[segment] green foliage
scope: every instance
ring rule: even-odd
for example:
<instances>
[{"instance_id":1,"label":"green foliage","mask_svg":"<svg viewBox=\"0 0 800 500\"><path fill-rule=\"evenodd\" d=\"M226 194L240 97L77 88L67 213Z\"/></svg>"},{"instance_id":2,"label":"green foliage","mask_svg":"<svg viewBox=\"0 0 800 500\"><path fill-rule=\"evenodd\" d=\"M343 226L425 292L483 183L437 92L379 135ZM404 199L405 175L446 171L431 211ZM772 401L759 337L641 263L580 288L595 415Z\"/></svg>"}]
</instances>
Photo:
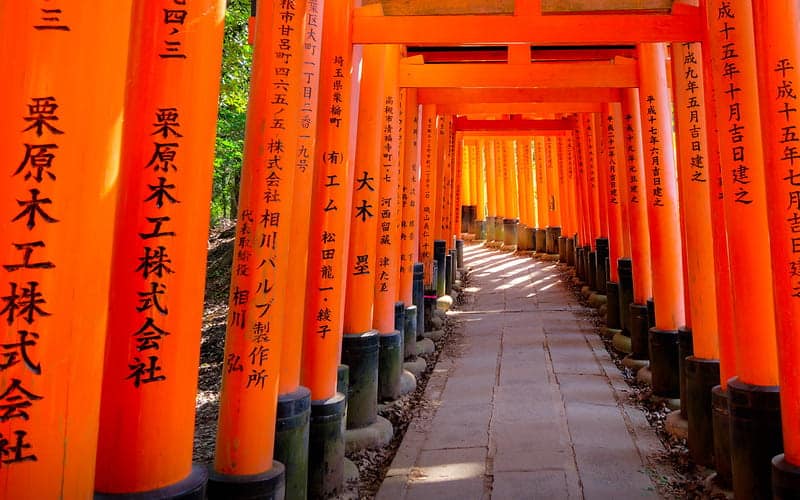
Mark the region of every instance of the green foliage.
<instances>
[{"instance_id":1,"label":"green foliage","mask_svg":"<svg viewBox=\"0 0 800 500\"><path fill-rule=\"evenodd\" d=\"M216 223L220 218L235 218L239 189L239 182L242 158L252 56L252 48L248 43L248 23L250 12L250 0L228 0L224 38L221 85L219 101L219 110L216 143L216 152L211 212L212 222Z\"/></svg>"}]
</instances>

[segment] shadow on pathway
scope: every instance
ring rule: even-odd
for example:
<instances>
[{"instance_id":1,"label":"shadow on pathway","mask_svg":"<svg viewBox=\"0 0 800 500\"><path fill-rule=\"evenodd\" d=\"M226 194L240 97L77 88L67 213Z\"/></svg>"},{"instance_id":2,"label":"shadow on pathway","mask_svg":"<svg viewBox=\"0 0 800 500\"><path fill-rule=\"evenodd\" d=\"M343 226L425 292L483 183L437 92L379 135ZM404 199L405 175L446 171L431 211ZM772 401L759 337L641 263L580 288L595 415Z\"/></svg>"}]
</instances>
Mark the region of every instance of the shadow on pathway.
<instances>
[{"instance_id":1,"label":"shadow on pathway","mask_svg":"<svg viewBox=\"0 0 800 500\"><path fill-rule=\"evenodd\" d=\"M465 247L465 265L471 272L466 304L452 314L459 323L429 381L425 396L427 408L411 423L380 490L377 499L582 499L658 498L657 492L647 473L648 459L664 449L640 410L628 402L630 389L595 332L585 310L561 281L555 264L473 246Z\"/></svg>"}]
</instances>

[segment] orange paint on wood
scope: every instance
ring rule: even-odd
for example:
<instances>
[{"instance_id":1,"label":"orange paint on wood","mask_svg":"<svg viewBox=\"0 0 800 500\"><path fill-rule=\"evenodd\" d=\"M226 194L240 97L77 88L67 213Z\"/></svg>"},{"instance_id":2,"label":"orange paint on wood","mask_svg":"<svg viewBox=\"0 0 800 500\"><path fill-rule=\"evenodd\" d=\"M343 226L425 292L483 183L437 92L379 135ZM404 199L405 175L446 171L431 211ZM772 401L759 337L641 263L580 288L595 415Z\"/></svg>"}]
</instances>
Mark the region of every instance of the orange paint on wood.
<instances>
[{"instance_id":1,"label":"orange paint on wood","mask_svg":"<svg viewBox=\"0 0 800 500\"><path fill-rule=\"evenodd\" d=\"M546 143L548 158L549 158L547 175L548 185L549 225L552 227L560 227L562 222L562 209L560 197L560 185L559 187L560 178L559 174L561 159L559 156L558 142L556 137L549 137L545 139Z\"/></svg>"},{"instance_id":2,"label":"orange paint on wood","mask_svg":"<svg viewBox=\"0 0 800 500\"><path fill-rule=\"evenodd\" d=\"M384 48L377 45L364 47L358 109L358 127L352 197L352 212L349 223L349 244L343 329L346 333L357 334L369 331L373 326L374 293L377 274L379 270L376 251L380 212L380 192L382 140L382 127L384 100L384 77L383 66L386 62Z\"/></svg>"},{"instance_id":3,"label":"orange paint on wood","mask_svg":"<svg viewBox=\"0 0 800 500\"><path fill-rule=\"evenodd\" d=\"M438 138L436 106L428 104L422 106L421 115L421 144L420 211L419 220L421 224L419 243L419 258L424 266L424 278L426 287L430 289L432 284L433 242L435 238L435 206L438 201L436 175L437 166Z\"/></svg>"},{"instance_id":4,"label":"orange paint on wood","mask_svg":"<svg viewBox=\"0 0 800 500\"><path fill-rule=\"evenodd\" d=\"M112 247L118 188L121 133L125 94L131 1L107 0L89 3L78 0L59 1L57 13L43 13L52 6L45 0L0 3L0 116L0 163L4 167L0 194L0 298L0 334L4 345L0 389L3 393L2 462L0 469L0 498L91 498L94 490L95 465L107 321ZM137 167L144 169L147 159Z\"/></svg>"},{"instance_id":5,"label":"orange paint on wood","mask_svg":"<svg viewBox=\"0 0 800 500\"><path fill-rule=\"evenodd\" d=\"M476 202L477 219L482 221L486 219L487 215L487 196L488 168L486 158L486 141L483 139L477 139L476 154L476 188L477 204Z\"/></svg>"},{"instance_id":6,"label":"orange paint on wood","mask_svg":"<svg viewBox=\"0 0 800 500\"><path fill-rule=\"evenodd\" d=\"M347 264L347 239L352 213L349 207L352 198L354 162L350 161L350 111L352 107L352 50L349 38L349 26L351 2L347 0L326 0L324 11L320 69L319 106L319 122L316 132L316 150L311 202L311 216L308 245L308 273L302 357L301 384L310 389L312 400L325 400L335 396L337 385L337 369L340 362L346 277L349 270Z\"/></svg>"},{"instance_id":7,"label":"orange paint on wood","mask_svg":"<svg viewBox=\"0 0 800 500\"><path fill-rule=\"evenodd\" d=\"M649 224L647 214L648 193L645 183L645 171L643 154L641 113L638 88L626 91L622 104L624 126L625 162L627 171L631 248L634 300L635 304L644 305L652 295L652 279Z\"/></svg>"},{"instance_id":8,"label":"orange paint on wood","mask_svg":"<svg viewBox=\"0 0 800 500\"><path fill-rule=\"evenodd\" d=\"M800 340L796 337L800 326L800 201L800 172L795 171L795 162L800 156L794 144L800 140L796 132L800 123L797 113L794 82L800 82L800 74L797 69L800 59L800 50L797 43L797 21L800 17L800 7L797 2L766 2L758 0L753 3L761 101L761 115L764 137L766 188L774 294L779 371L782 428L785 459L792 464L800 464L800 365Z\"/></svg>"},{"instance_id":9,"label":"orange paint on wood","mask_svg":"<svg viewBox=\"0 0 800 500\"><path fill-rule=\"evenodd\" d=\"M640 102L644 135L645 178L648 195L647 211L650 240L653 297L656 304L656 327L665 330L675 330L685 324L685 312L677 175L672 138L671 111L666 79L665 58L666 47L662 44L639 44L640 60L639 65L641 73Z\"/></svg>"},{"instance_id":10,"label":"orange paint on wood","mask_svg":"<svg viewBox=\"0 0 800 500\"><path fill-rule=\"evenodd\" d=\"M678 178L685 231L684 255L687 279L686 288L689 298L690 324L687 313L687 322L692 328L695 356L704 359L717 359L719 355L715 270L712 226L716 223L711 214L711 202L712 188L709 172L708 124L704 99L705 87L703 76L701 48L699 44L672 44L673 78L677 84L673 89L676 114L675 118L678 158Z\"/></svg>"},{"instance_id":11,"label":"orange paint on wood","mask_svg":"<svg viewBox=\"0 0 800 500\"><path fill-rule=\"evenodd\" d=\"M621 108L618 104L608 104L603 115L604 125L601 129L605 139L606 149L607 175L605 186L608 221L609 253L609 267L610 281L619 282L617 260L624 256L624 235L620 183L620 179L625 176L624 149L621 132L622 123Z\"/></svg>"},{"instance_id":12,"label":"orange paint on wood","mask_svg":"<svg viewBox=\"0 0 800 500\"><path fill-rule=\"evenodd\" d=\"M402 159L403 167L403 182L401 196L401 210L400 275L400 286L399 300L404 302L407 307L412 305L413 279L413 265L418 261L419 237L419 141L419 107L417 103L417 92L414 88L404 90L405 102L403 106L402 123L403 130L401 147L403 151Z\"/></svg>"},{"instance_id":13,"label":"orange paint on wood","mask_svg":"<svg viewBox=\"0 0 800 500\"><path fill-rule=\"evenodd\" d=\"M292 198L290 245L292 260L292 278L287 282L286 293L291 299L286 302L285 331L282 342L279 388L280 395L296 391L300 384L303 337L307 291L309 234L311 217L311 200L314 177L319 90L319 73L321 49L319 35L322 30L324 0L316 0L306 3L303 19L303 69L301 110L298 119L297 151Z\"/></svg>"},{"instance_id":14,"label":"orange paint on wood","mask_svg":"<svg viewBox=\"0 0 800 500\"><path fill-rule=\"evenodd\" d=\"M762 137L760 122L756 62L751 1L739 0L722 2L716 0L708 2L710 45L715 93L727 232L731 274L737 373L742 382L756 385L773 386L778 384L773 277L764 269L771 269L771 255L764 251L763 243L769 240ZM731 51L737 54L735 72L731 71L727 58Z\"/></svg>"},{"instance_id":15,"label":"orange paint on wood","mask_svg":"<svg viewBox=\"0 0 800 500\"><path fill-rule=\"evenodd\" d=\"M257 13L253 68L247 119L236 241L239 246L234 254L231 284L214 469L218 473L228 475L260 474L271 469L273 462L274 426L265 426L264 422L275 422L282 341L285 329L286 295L284 291L290 276L291 197L293 192L302 86L301 80L303 32L302 23L305 1L299 1L291 6L297 11L280 22L284 9L278 4L262 4ZM288 43L292 57L283 57L286 39L282 32L282 25L292 28ZM274 86L275 73L286 74L284 86Z\"/></svg>"}]
</instances>

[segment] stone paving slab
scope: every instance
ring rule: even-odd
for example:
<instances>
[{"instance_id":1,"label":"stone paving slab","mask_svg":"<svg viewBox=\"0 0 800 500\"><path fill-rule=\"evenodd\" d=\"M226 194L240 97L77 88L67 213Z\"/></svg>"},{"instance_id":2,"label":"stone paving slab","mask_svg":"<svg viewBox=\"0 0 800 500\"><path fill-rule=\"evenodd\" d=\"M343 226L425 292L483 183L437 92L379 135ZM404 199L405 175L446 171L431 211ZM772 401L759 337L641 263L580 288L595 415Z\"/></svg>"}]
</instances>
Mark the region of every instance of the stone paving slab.
<instances>
[{"instance_id":1,"label":"stone paving slab","mask_svg":"<svg viewBox=\"0 0 800 500\"><path fill-rule=\"evenodd\" d=\"M628 401L630 391L581 306L560 281L556 265L469 245L465 251L465 265L471 268L469 303L450 313L460 326L431 376L424 396L428 403L412 421L376 498L383 499L597 499L658 498L648 474L648 457L664 450L641 411Z\"/></svg>"}]
</instances>

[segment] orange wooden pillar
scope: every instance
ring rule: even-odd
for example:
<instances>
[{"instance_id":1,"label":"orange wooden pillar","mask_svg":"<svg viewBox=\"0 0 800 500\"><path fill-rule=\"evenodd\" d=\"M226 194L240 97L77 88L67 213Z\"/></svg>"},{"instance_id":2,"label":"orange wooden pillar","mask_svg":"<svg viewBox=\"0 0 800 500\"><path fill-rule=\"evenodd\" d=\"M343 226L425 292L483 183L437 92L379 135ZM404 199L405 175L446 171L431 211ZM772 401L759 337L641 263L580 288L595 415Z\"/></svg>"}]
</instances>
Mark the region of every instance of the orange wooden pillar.
<instances>
[{"instance_id":1,"label":"orange wooden pillar","mask_svg":"<svg viewBox=\"0 0 800 500\"><path fill-rule=\"evenodd\" d=\"M400 164L400 94L398 84L398 70L401 46L396 45L380 45L383 52L383 87L381 95L381 137L378 174L379 198L375 210L377 222L377 237L376 242L374 300L372 327L380 333L380 346L378 372L378 397L382 400L394 400L400 396L400 381L403 359L403 337L401 332L395 329L395 307L398 297L398 282L400 239L399 229L400 213L399 183L401 179Z\"/></svg>"},{"instance_id":2,"label":"orange wooden pillar","mask_svg":"<svg viewBox=\"0 0 800 500\"><path fill-rule=\"evenodd\" d=\"M436 179L437 147L438 137L436 107L432 104L422 104L421 109L421 163L420 186L420 217L421 225L419 241L419 259L424 267L424 278L426 291L435 287L433 271L433 242L435 238L435 206L438 200Z\"/></svg>"},{"instance_id":3,"label":"orange wooden pillar","mask_svg":"<svg viewBox=\"0 0 800 500\"><path fill-rule=\"evenodd\" d=\"M437 197L434 215L435 239L446 241L446 248L449 248L451 244L449 236L450 225L451 189L452 171L450 145L451 135L453 128L453 115L440 115L438 132L436 173ZM443 265L441 265L440 273L444 272Z\"/></svg>"},{"instance_id":4,"label":"orange wooden pillar","mask_svg":"<svg viewBox=\"0 0 800 500\"><path fill-rule=\"evenodd\" d=\"M504 183L503 189L506 205L506 209L503 221L504 231L503 248L514 251L517 247L519 218L519 203L518 174L516 150L514 141L504 138L500 144L503 161Z\"/></svg>"},{"instance_id":5,"label":"orange wooden pillar","mask_svg":"<svg viewBox=\"0 0 800 500\"><path fill-rule=\"evenodd\" d=\"M496 180L495 192L497 199L497 211L495 221L495 234L494 239L497 247L502 247L505 241L505 226L504 221L507 217L508 210L507 187L507 181L508 171L503 152L503 136L496 136L492 142L492 148L493 158Z\"/></svg>"},{"instance_id":6,"label":"orange wooden pillar","mask_svg":"<svg viewBox=\"0 0 800 500\"><path fill-rule=\"evenodd\" d=\"M561 234L562 212L559 182L560 181L559 172L561 160L556 136L548 136L545 140L546 153L549 160L547 164L548 206L548 226L546 235L547 239L546 247L549 254L558 254L558 239Z\"/></svg>"},{"instance_id":7,"label":"orange wooden pillar","mask_svg":"<svg viewBox=\"0 0 800 500\"><path fill-rule=\"evenodd\" d=\"M301 372L301 384L311 391L311 411L309 428L308 496L312 498L332 496L339 492L343 484L344 470L344 439L341 432L345 409L345 396L337 391L337 370L340 363L343 333L345 285L350 270L347 260L347 238L352 218L352 199L354 172L350 143L352 96L352 48L350 42L351 1L347 0L327 0L324 7L319 76L320 81L316 137L308 246L308 271Z\"/></svg>"},{"instance_id":8,"label":"orange wooden pillar","mask_svg":"<svg viewBox=\"0 0 800 500\"><path fill-rule=\"evenodd\" d=\"M591 248L588 243L591 239L590 233L589 212L587 197L586 168L586 155L584 121L582 115L578 115L578 128L573 131L573 139L575 162L575 169L576 217L578 236L576 243L575 255L577 276L584 281L588 281L588 253Z\"/></svg>"},{"instance_id":9,"label":"orange wooden pillar","mask_svg":"<svg viewBox=\"0 0 800 500\"><path fill-rule=\"evenodd\" d=\"M300 385L304 325L306 320L308 269L308 249L316 150L316 134L318 114L320 47L323 17L324 1L306 2L303 20L303 74L300 112L298 118L297 147L292 198L292 211L290 239L289 245L292 257L292 278L287 282L286 293L291 299L287 301L285 312L285 333L282 342L274 458L284 465L286 490L288 497L307 497L308 463L308 445L311 393L308 388Z\"/></svg>"},{"instance_id":10,"label":"orange wooden pillar","mask_svg":"<svg viewBox=\"0 0 800 500\"><path fill-rule=\"evenodd\" d=\"M211 197L212 169L225 2L215 0L166 10L150 2L134 2L120 171L120 189L112 259L112 282L98 441L96 489L100 494L125 495L147 492L152 495L203 492L207 475L204 467L192 467L193 431L201 323L209 205Z\"/></svg>"},{"instance_id":11,"label":"orange wooden pillar","mask_svg":"<svg viewBox=\"0 0 800 500\"><path fill-rule=\"evenodd\" d=\"M568 215L568 225L565 233L563 233L567 239L566 244L566 252L567 264L574 267L576 264L575 254L577 243L579 227L578 219L579 207L579 201L577 195L576 174L577 168L577 159L574 135L574 130L567 133L564 139L566 152L565 155L566 160L565 191L567 195Z\"/></svg>"},{"instance_id":12,"label":"orange wooden pillar","mask_svg":"<svg viewBox=\"0 0 800 500\"><path fill-rule=\"evenodd\" d=\"M597 268L596 287L600 293L606 294L607 290L606 286L609 279L609 246L610 242L609 235L608 177L607 126L604 113L592 113L594 134L597 170L596 174L597 196L598 203L597 208L600 223L598 237L596 241L596 264Z\"/></svg>"},{"instance_id":13,"label":"orange wooden pillar","mask_svg":"<svg viewBox=\"0 0 800 500\"><path fill-rule=\"evenodd\" d=\"M301 106L303 52L302 23L305 1L288 5L261 3L257 13L253 68L245 143L236 240L238 247L234 257L219 416L215 462L210 485L209 496L223 498L244 490L265 494L275 487L275 477L282 472L282 465L273 461L274 427L263 425L276 419L280 358L285 327L287 297L283 290L291 276L289 263L292 203L298 146L299 116ZM280 75L280 85L275 84L276 75Z\"/></svg>"},{"instance_id":14,"label":"orange wooden pillar","mask_svg":"<svg viewBox=\"0 0 800 500\"><path fill-rule=\"evenodd\" d=\"M800 318L800 190L800 170L795 170L795 162L800 159L798 126L799 122L795 82L800 82L800 51L797 40L798 32L796 23L800 16L800 6L795 2L768 3L760 0L753 2L755 34L761 102L761 116L764 135L765 173L768 219L770 234L780 386L780 397L784 452L773 459L772 486L773 498L790 498L800 496L800 378L797 367L800 356L800 340L797 335Z\"/></svg>"},{"instance_id":15,"label":"orange wooden pillar","mask_svg":"<svg viewBox=\"0 0 800 500\"><path fill-rule=\"evenodd\" d=\"M457 145L460 153L457 157L461 162L460 166L461 172L460 192L461 206L459 210L461 223L458 227L458 231L463 234L471 232L471 223L474 218L474 211L475 201L473 197L474 169L474 161L472 145L467 139L461 137Z\"/></svg>"},{"instance_id":16,"label":"orange wooden pillar","mask_svg":"<svg viewBox=\"0 0 800 500\"><path fill-rule=\"evenodd\" d=\"M713 440L711 390L719 381L719 352L714 252L711 207L712 188L709 174L710 154L707 138L707 122L701 48L700 44L671 44L673 60L672 67L678 159L678 177L681 204L684 215L684 251L687 281L685 285L688 293L691 314L687 314L686 328L680 332L692 340L693 356L682 360L682 404L689 426L690 453L697 462L706 466L713 466Z\"/></svg>"},{"instance_id":17,"label":"orange wooden pillar","mask_svg":"<svg viewBox=\"0 0 800 500\"><path fill-rule=\"evenodd\" d=\"M622 317L620 305L618 262L623 253L622 236L622 216L619 185L619 174L620 168L618 160L623 158L623 145L617 129L621 126L621 108L605 102L601 118L603 143L604 142L606 168L600 170L606 170L605 181L603 187L608 224L608 273L606 286L607 304L607 327L622 332Z\"/></svg>"},{"instance_id":18,"label":"orange wooden pillar","mask_svg":"<svg viewBox=\"0 0 800 500\"><path fill-rule=\"evenodd\" d=\"M549 224L549 206L547 198L547 155L544 137L538 136L533 138L534 146L534 160L535 182L534 188L537 218L536 219L535 250L542 253L546 252L546 229Z\"/></svg>"},{"instance_id":19,"label":"orange wooden pillar","mask_svg":"<svg viewBox=\"0 0 800 500\"><path fill-rule=\"evenodd\" d=\"M487 240L488 222L488 196L487 192L488 176L488 164L486 158L486 144L485 139L481 138L477 140L476 149L476 173L475 177L476 181L475 185L476 191L476 216L475 229L476 239L481 240Z\"/></svg>"},{"instance_id":20,"label":"orange wooden pillar","mask_svg":"<svg viewBox=\"0 0 800 500\"><path fill-rule=\"evenodd\" d=\"M532 161L531 154L531 142L530 137L521 137L517 140L519 183L518 202L520 208L518 234L518 250L525 251L533 251L535 244L534 236L535 226L535 219L533 215Z\"/></svg>"},{"instance_id":21,"label":"orange wooden pillar","mask_svg":"<svg viewBox=\"0 0 800 500\"><path fill-rule=\"evenodd\" d=\"M106 0L90 4L74 0L58 2L58 12L45 13L50 7L46 1L6 2L0 8L0 67L4 76L0 84L0 159L4 169L0 194L0 273L1 277L0 310L3 355L0 364L4 411L0 433L3 449L0 467L0 498L91 498L93 493L110 273L111 253L117 193L131 1Z\"/></svg>"},{"instance_id":22,"label":"orange wooden pillar","mask_svg":"<svg viewBox=\"0 0 800 500\"><path fill-rule=\"evenodd\" d=\"M486 193L487 201L486 238L487 242L493 242L497 240L498 231L496 222L500 208L500 203L498 197L498 185L501 178L498 174L495 151L494 140L488 139L483 141L486 170Z\"/></svg>"},{"instance_id":23,"label":"orange wooden pillar","mask_svg":"<svg viewBox=\"0 0 800 500\"><path fill-rule=\"evenodd\" d=\"M463 207L466 205L464 197L464 186L469 192L469 176L468 178L469 160L465 161L464 153L469 150L464 147L463 140L455 138L454 132L453 148L455 151L452 162L453 162L452 215L453 219L451 226L451 233L456 240L461 240L463 231L462 222ZM466 172L467 178L463 178Z\"/></svg>"},{"instance_id":24,"label":"orange wooden pillar","mask_svg":"<svg viewBox=\"0 0 800 500\"><path fill-rule=\"evenodd\" d=\"M685 324L684 297L677 175L672 138L672 121L665 63L666 47L662 44L642 44L638 46L639 62L641 120L644 137L645 178L648 195L647 211L650 237L651 263L655 308L655 327L649 330L650 360L653 393L660 397L678 398L680 394L678 362L678 328Z\"/></svg>"},{"instance_id":25,"label":"orange wooden pillar","mask_svg":"<svg viewBox=\"0 0 800 500\"><path fill-rule=\"evenodd\" d=\"M770 459L783 449L779 425L778 380L773 283L771 257L764 246L769 239L763 140L773 141L775 136L762 133L760 123L755 45L753 29L752 2L740 0L707 2L707 11L719 138L731 274L737 366L737 376L728 382L733 488L735 495L742 498L769 494L771 473ZM777 115L782 99L773 93L769 97L773 111L765 111ZM789 205L788 200L782 200L784 208ZM748 416L757 410L759 417ZM773 87L765 92L776 92Z\"/></svg>"},{"instance_id":26,"label":"orange wooden pillar","mask_svg":"<svg viewBox=\"0 0 800 500\"><path fill-rule=\"evenodd\" d=\"M630 308L631 361L649 359L648 334L650 322L647 305L647 301L652 295L652 278L649 224L647 214L648 199L649 195L645 183L645 172L643 152L642 123L638 89L625 89L623 93L622 107L624 126L625 160L628 192L631 251L630 263L621 262L620 270L621 280L627 274L629 268L632 276L633 292L633 301Z\"/></svg>"},{"instance_id":27,"label":"orange wooden pillar","mask_svg":"<svg viewBox=\"0 0 800 500\"><path fill-rule=\"evenodd\" d=\"M568 150L568 142L566 136L558 136L557 139L559 161L558 166L558 184L559 198L561 209L561 228L560 235L558 239L558 245L559 261L567 263L567 235L571 232L570 221L570 213L573 208L570 204L567 184L569 164L571 160Z\"/></svg>"},{"instance_id":28,"label":"orange wooden pillar","mask_svg":"<svg viewBox=\"0 0 800 500\"><path fill-rule=\"evenodd\" d=\"M378 331L374 329L374 295L380 268L376 253L381 209L380 202L380 187L383 144L384 94L384 65L388 63L384 47L379 45L368 45L363 47L362 73L358 109L357 138L352 198L352 213L349 225L349 246L343 330L342 363L349 367L350 380L348 394L347 428L362 428L375 424L377 417L379 340Z\"/></svg>"},{"instance_id":29,"label":"orange wooden pillar","mask_svg":"<svg viewBox=\"0 0 800 500\"><path fill-rule=\"evenodd\" d=\"M416 341L423 306L419 291L414 296L414 268L418 260L419 244L419 167L420 163L419 134L419 116L418 93L416 89L403 89L404 99L402 118L402 136L401 147L403 152L402 157L401 220L400 225L399 300L405 304L404 336L404 358L410 360L416 359L417 352Z\"/></svg>"},{"instance_id":30,"label":"orange wooden pillar","mask_svg":"<svg viewBox=\"0 0 800 500\"><path fill-rule=\"evenodd\" d=\"M597 126L597 113L589 113L584 115L586 140L585 139L586 158L587 186L589 197L591 240L590 245L596 249L596 239L602 236L603 232L602 221L600 213L600 196L599 192L600 188L599 184L597 138L596 132Z\"/></svg>"}]
</instances>

